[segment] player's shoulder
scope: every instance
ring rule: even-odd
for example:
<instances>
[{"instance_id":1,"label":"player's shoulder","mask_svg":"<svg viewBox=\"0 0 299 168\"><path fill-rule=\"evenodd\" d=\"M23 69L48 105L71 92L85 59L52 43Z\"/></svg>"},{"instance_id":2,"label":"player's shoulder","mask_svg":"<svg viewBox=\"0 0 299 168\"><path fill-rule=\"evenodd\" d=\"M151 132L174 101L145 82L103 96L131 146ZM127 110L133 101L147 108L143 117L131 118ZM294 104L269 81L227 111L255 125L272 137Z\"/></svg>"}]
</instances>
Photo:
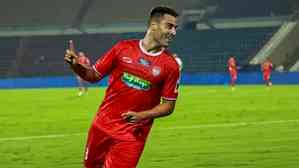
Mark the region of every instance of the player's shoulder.
<instances>
[{"instance_id":1,"label":"player's shoulder","mask_svg":"<svg viewBox=\"0 0 299 168\"><path fill-rule=\"evenodd\" d=\"M176 62L173 52L172 54L169 50L165 49L164 54L165 58L166 58L168 63L175 63Z\"/></svg>"},{"instance_id":2,"label":"player's shoulder","mask_svg":"<svg viewBox=\"0 0 299 168\"><path fill-rule=\"evenodd\" d=\"M173 53L168 50L164 50L166 51L164 52L167 58L168 58L168 62L170 66L170 67L177 68L180 70L182 70L183 64L183 63L180 57Z\"/></svg>"}]
</instances>

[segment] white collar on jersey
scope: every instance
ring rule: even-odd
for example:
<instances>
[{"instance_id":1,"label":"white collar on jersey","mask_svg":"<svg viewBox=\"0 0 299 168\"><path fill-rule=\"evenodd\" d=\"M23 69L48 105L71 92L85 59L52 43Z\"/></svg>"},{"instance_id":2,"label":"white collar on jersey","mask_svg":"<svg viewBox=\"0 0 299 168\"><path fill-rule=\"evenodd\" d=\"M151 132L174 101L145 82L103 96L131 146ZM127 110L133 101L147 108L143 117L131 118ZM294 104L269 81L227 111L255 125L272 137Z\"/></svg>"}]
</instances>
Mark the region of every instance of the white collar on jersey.
<instances>
[{"instance_id":1,"label":"white collar on jersey","mask_svg":"<svg viewBox=\"0 0 299 168\"><path fill-rule=\"evenodd\" d=\"M150 56L157 56L161 54L164 50L163 48L161 51L160 51L156 53L154 53L146 51L146 50L144 47L143 49L142 40L139 40L139 46L143 53L144 53Z\"/></svg>"}]
</instances>

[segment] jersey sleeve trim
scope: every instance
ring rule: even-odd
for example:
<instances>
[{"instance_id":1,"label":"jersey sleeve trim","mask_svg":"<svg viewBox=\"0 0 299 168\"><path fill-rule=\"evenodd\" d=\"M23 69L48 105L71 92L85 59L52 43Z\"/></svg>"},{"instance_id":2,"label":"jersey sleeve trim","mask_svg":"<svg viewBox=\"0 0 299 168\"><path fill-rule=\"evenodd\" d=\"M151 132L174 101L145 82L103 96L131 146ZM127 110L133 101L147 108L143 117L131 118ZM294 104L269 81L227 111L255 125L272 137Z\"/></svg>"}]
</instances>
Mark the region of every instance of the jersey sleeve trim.
<instances>
[{"instance_id":1,"label":"jersey sleeve trim","mask_svg":"<svg viewBox=\"0 0 299 168\"><path fill-rule=\"evenodd\" d=\"M162 99L169 100L173 101L177 99L178 98L174 98L162 97Z\"/></svg>"}]
</instances>

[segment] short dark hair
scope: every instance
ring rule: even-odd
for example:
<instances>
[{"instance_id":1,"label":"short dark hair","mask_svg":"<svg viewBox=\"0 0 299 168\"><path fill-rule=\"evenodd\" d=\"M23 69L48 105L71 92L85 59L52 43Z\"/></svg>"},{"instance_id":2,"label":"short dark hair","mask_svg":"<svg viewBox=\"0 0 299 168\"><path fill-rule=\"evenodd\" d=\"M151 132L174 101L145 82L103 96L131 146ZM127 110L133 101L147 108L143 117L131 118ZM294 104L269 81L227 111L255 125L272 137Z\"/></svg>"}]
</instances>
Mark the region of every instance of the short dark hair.
<instances>
[{"instance_id":1,"label":"short dark hair","mask_svg":"<svg viewBox=\"0 0 299 168\"><path fill-rule=\"evenodd\" d=\"M165 15L166 14L168 14L175 17L178 17L179 15L175 10L169 7L163 6L157 6L159 7L155 7L151 10L150 14L149 23L148 21L149 25L153 19L159 19Z\"/></svg>"}]
</instances>

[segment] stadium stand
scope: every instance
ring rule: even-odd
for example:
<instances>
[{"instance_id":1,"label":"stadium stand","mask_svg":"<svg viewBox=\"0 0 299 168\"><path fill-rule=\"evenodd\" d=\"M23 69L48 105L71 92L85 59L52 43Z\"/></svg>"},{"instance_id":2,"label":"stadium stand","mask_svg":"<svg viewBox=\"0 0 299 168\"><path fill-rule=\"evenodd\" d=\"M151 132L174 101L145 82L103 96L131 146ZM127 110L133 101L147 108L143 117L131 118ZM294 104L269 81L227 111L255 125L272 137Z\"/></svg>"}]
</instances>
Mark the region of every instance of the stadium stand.
<instances>
[{"instance_id":1,"label":"stadium stand","mask_svg":"<svg viewBox=\"0 0 299 168\"><path fill-rule=\"evenodd\" d=\"M240 64L244 65L248 63L248 58L257 52L260 47L270 38L277 28L278 27L269 27L267 28L231 29L230 29L195 31L180 31L174 43L171 47L172 50L180 55L185 65L184 68L184 72L224 72L226 69L226 62L229 55L231 54L235 55ZM13 64L16 56L14 48L18 48L19 43L17 38L8 38L11 43L6 43L5 50L7 50L7 59L2 59L1 62L3 71L1 77L8 77L4 75L10 74L14 76L43 76L68 75L71 73L64 63L62 58L67 45L68 40L73 39L79 51L83 51L90 56L93 62L102 54L114 44L121 39L134 38L141 38L144 33L123 33L121 34L107 34L85 35L61 36L46 36L28 37L23 59L18 64L19 66L17 71L13 75L14 70L11 65ZM6 64L8 60L10 63Z\"/></svg>"},{"instance_id":2,"label":"stadium stand","mask_svg":"<svg viewBox=\"0 0 299 168\"><path fill-rule=\"evenodd\" d=\"M0 48L1 52L0 67L0 77L5 77L9 75L10 74L7 74L9 69L12 69L16 60L16 49L18 45L18 38L0 38L0 44L1 42Z\"/></svg>"},{"instance_id":3,"label":"stadium stand","mask_svg":"<svg viewBox=\"0 0 299 168\"><path fill-rule=\"evenodd\" d=\"M218 7L216 13L212 16L210 17L215 18L237 18L254 17L275 16L288 15L291 13L290 4L283 0L241 0L243 1L237 0L221 0L216 3Z\"/></svg>"},{"instance_id":4,"label":"stadium stand","mask_svg":"<svg viewBox=\"0 0 299 168\"><path fill-rule=\"evenodd\" d=\"M159 5L158 1L151 0L140 2L136 0L131 4L114 0L104 3L92 0L80 0L72 1L56 0L44 2L36 0L29 0L25 2L20 2L12 0L3 4L0 8L0 40L1 44L0 78L31 77L64 76L74 75L63 61L63 55L67 46L67 42L71 39L75 41L75 45L78 50L86 52L93 62L116 42L122 39L135 38L139 39L143 37L146 24L149 7ZM206 0L196 1L192 0L180 1L168 0L164 3L176 8L180 13L192 12L196 15L182 16L182 27L178 30L177 37L171 46L171 50L182 58L184 65L184 74L207 73L224 73L226 69L226 62L229 55L235 55L241 71L259 71L259 65L250 65L249 62L280 28L295 9L291 8L289 1L281 0L267 0L263 1L257 0ZM298 60L294 44L294 53L290 56L292 61L281 60L288 69ZM205 16L201 16L205 9L212 11ZM296 21L296 17L291 17Z\"/></svg>"},{"instance_id":5,"label":"stadium stand","mask_svg":"<svg viewBox=\"0 0 299 168\"><path fill-rule=\"evenodd\" d=\"M262 46L272 35L278 27L269 27L267 28L261 28L239 29L227 29L215 30L195 31L183 32L179 33L176 41L173 46L174 50L177 50L182 56L183 61L186 65L184 71L185 72L222 72L226 71L226 63L228 56L232 54L235 55L240 65L244 66L248 63L248 59L256 53Z\"/></svg>"}]
</instances>

